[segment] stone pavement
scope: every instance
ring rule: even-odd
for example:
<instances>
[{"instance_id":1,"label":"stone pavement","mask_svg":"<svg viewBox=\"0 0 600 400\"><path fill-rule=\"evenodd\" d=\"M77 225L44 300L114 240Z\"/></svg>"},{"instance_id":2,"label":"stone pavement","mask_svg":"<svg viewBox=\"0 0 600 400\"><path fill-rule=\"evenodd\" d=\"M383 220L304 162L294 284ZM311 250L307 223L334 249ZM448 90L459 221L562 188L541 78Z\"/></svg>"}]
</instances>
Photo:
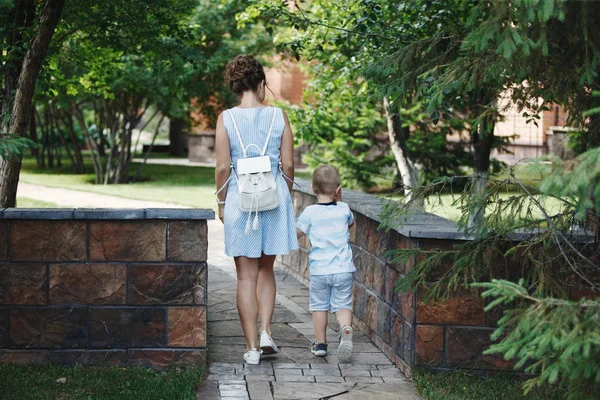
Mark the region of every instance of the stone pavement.
<instances>
[{"instance_id":1,"label":"stone pavement","mask_svg":"<svg viewBox=\"0 0 600 400\"><path fill-rule=\"evenodd\" d=\"M378 400L392 399L397 400L419 399L414 386L366 336L356 327L354 333L354 353L350 364L339 364L336 355L338 340L336 332L338 328L334 315L330 315L330 325L328 329L329 355L324 358L313 356L308 349L314 339L311 318L308 308L308 288L282 271L276 271L277 290L276 303L273 319L273 338L280 349L279 354L262 358L260 365L244 365L245 343L236 308L236 280L233 260L223 256L223 231L219 221L209 223L209 250L208 309L207 314L209 375L197 394L197 400L235 399L268 400L321 399L364 399L365 395Z\"/></svg>"}]
</instances>

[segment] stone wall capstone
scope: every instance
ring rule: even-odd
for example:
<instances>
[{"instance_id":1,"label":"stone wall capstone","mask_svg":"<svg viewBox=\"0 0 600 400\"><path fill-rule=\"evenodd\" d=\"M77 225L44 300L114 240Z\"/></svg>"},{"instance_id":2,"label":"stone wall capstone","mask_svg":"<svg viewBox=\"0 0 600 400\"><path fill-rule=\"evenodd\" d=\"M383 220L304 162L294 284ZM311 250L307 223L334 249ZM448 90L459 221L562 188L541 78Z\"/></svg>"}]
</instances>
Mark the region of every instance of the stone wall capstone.
<instances>
[{"instance_id":1,"label":"stone wall capstone","mask_svg":"<svg viewBox=\"0 0 600 400\"><path fill-rule=\"evenodd\" d=\"M0 363L40 363L135 366L141 365L156 368L183 364L206 365L207 248L207 220L215 218L212 210L186 209L146 209L126 210L104 209L6 209L0 211Z\"/></svg>"}]
</instances>

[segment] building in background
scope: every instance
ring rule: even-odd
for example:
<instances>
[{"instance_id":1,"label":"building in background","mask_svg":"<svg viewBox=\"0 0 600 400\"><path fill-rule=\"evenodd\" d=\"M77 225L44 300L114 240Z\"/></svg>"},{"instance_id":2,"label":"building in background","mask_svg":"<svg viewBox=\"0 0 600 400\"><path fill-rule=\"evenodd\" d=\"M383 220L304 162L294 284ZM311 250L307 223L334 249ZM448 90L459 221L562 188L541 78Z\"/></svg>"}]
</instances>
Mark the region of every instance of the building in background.
<instances>
[{"instance_id":1,"label":"building in background","mask_svg":"<svg viewBox=\"0 0 600 400\"><path fill-rule=\"evenodd\" d=\"M571 157L572 153L567 147L567 134L569 130L566 125L567 114L561 106L552 105L549 110L543 112L536 124L532 121L528 122L529 117L523 115L523 111L519 111L517 105L511 102L510 96L507 91L500 100L500 108L504 110L504 118L495 125L495 136L509 137L508 153L493 152L491 156L509 164L513 164L522 160L539 157L543 155L553 153L565 158ZM294 62L278 62L277 67L265 69L269 90L267 90L267 102L274 100L281 101L287 101L293 104L299 104L302 100L302 94L307 77ZM202 116L195 114L192 119L198 122L192 127L189 138L189 157L191 161L214 162L214 127L209 127L202 124ZM295 149L295 164L303 168L301 158L306 148L302 146ZM448 140L453 141L461 140L459 135L454 135Z\"/></svg>"}]
</instances>

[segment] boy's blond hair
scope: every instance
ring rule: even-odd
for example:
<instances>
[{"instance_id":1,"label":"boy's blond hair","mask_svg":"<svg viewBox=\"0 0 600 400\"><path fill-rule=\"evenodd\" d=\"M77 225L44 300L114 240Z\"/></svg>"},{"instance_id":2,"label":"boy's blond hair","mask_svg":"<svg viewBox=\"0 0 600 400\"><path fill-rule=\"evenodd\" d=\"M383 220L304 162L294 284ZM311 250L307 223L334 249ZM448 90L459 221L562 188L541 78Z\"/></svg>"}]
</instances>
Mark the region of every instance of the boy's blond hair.
<instances>
[{"instance_id":1,"label":"boy's blond hair","mask_svg":"<svg viewBox=\"0 0 600 400\"><path fill-rule=\"evenodd\" d=\"M335 195L337 189L341 184L341 180L339 172L333 167L329 165L319 165L314 171L312 175L312 182L313 190L316 195L329 195L331 196Z\"/></svg>"}]
</instances>

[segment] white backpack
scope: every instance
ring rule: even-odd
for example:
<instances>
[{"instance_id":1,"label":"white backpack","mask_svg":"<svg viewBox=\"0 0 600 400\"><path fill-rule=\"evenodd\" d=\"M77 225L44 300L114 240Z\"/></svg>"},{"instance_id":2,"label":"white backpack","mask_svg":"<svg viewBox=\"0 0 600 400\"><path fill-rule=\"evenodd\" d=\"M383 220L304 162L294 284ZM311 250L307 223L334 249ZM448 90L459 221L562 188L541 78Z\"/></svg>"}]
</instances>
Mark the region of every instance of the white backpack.
<instances>
[{"instance_id":1,"label":"white backpack","mask_svg":"<svg viewBox=\"0 0 600 400\"><path fill-rule=\"evenodd\" d=\"M272 173L270 156L266 155L266 151L271 135L272 129L276 115L276 109L273 107L273 114L265 142L262 148L255 144L251 144L245 146L231 110L227 110L234 126L237 137L242 149L243 157L237 160L237 168L235 168L238 183L239 207L242 212L248 212L248 218L246 226L246 235L250 230L250 223L252 212L256 212L253 225L253 229L258 229L258 212L274 209L279 206L279 201L276 176L275 178ZM248 157L247 150L253 146L260 150L260 156Z\"/></svg>"}]
</instances>

